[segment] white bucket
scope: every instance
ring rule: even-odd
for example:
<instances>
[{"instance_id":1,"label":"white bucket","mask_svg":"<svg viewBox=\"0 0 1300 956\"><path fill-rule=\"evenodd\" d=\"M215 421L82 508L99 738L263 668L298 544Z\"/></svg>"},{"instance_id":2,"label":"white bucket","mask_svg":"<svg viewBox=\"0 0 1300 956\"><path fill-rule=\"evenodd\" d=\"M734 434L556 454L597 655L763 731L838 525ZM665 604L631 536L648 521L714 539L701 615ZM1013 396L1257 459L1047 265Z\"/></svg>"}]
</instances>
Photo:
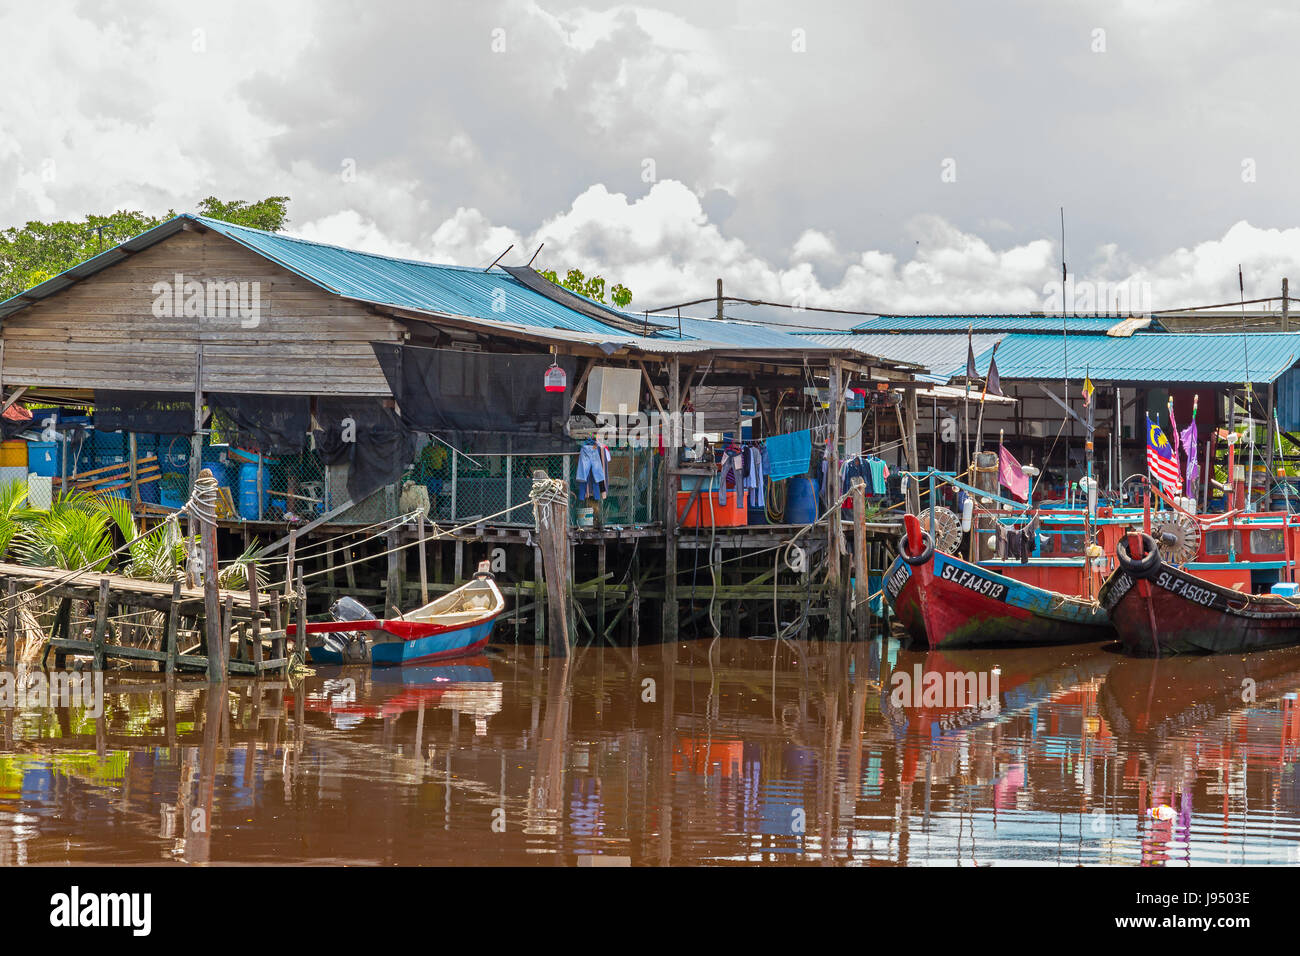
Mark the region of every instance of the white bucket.
<instances>
[{"instance_id":1,"label":"white bucket","mask_svg":"<svg viewBox=\"0 0 1300 956\"><path fill-rule=\"evenodd\" d=\"M585 507L581 507L577 509L577 522L580 527L588 528L594 526L594 507L589 506Z\"/></svg>"}]
</instances>

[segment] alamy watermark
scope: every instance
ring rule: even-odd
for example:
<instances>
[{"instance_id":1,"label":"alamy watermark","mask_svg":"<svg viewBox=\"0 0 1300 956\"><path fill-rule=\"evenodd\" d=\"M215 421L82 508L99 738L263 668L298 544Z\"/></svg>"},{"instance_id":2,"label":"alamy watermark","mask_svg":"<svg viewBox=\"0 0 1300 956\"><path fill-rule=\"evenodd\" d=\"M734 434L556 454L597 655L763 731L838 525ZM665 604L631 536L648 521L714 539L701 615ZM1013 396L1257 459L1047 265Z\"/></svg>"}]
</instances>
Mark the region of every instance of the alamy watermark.
<instances>
[{"instance_id":1,"label":"alamy watermark","mask_svg":"<svg viewBox=\"0 0 1300 956\"><path fill-rule=\"evenodd\" d=\"M1152 313L1152 297L1150 283L1133 280L1118 282L1076 280L1068 275L1064 282L1053 280L1043 285L1044 313L1055 315L1102 315L1120 317L1150 317Z\"/></svg>"},{"instance_id":2,"label":"alamy watermark","mask_svg":"<svg viewBox=\"0 0 1300 956\"><path fill-rule=\"evenodd\" d=\"M595 428L594 437L603 444L639 448L681 448L694 446L700 451L704 438L710 435L704 425L704 413L684 412L660 414L657 410L647 413L627 411L627 406L620 406L619 413L598 413L594 416Z\"/></svg>"},{"instance_id":3,"label":"alamy watermark","mask_svg":"<svg viewBox=\"0 0 1300 956\"><path fill-rule=\"evenodd\" d=\"M910 672L905 669L896 670L889 679L892 686L890 701L897 708L920 707L972 711L977 717L988 718L996 716L1000 708L999 678L1000 670L995 668L990 671L939 671L925 670L918 662Z\"/></svg>"},{"instance_id":4,"label":"alamy watermark","mask_svg":"<svg viewBox=\"0 0 1300 956\"><path fill-rule=\"evenodd\" d=\"M226 281L210 279L203 281L186 277L184 273L176 273L171 281L161 280L153 284L151 291L155 297L152 306L152 314L159 318L182 318L237 319L242 328L250 329L259 326L261 319L261 296L260 281Z\"/></svg>"},{"instance_id":5,"label":"alamy watermark","mask_svg":"<svg viewBox=\"0 0 1300 956\"><path fill-rule=\"evenodd\" d=\"M102 671L89 672L55 671L48 674L41 670L34 669L26 672L0 671L0 709L12 710L79 707L85 708L87 717L100 718L104 711L104 684Z\"/></svg>"}]
</instances>

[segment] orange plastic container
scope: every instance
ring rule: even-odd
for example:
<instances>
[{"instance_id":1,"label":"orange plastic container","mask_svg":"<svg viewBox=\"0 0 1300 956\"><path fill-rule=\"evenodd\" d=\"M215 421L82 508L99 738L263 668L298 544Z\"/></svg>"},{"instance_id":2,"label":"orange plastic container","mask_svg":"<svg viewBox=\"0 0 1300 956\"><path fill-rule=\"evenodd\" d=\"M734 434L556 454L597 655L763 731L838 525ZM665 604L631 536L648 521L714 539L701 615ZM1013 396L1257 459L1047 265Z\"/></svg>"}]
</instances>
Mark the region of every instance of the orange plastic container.
<instances>
[{"instance_id":1,"label":"orange plastic container","mask_svg":"<svg viewBox=\"0 0 1300 956\"><path fill-rule=\"evenodd\" d=\"M0 441L0 467L26 467L28 463L28 453L27 442L23 440Z\"/></svg>"},{"instance_id":2,"label":"orange plastic container","mask_svg":"<svg viewBox=\"0 0 1300 956\"><path fill-rule=\"evenodd\" d=\"M737 492L733 489L728 489L726 506L718 503L716 488L711 492L706 489L702 489L691 504L689 514L686 510L691 497L691 492L679 491L677 495L678 524L682 527L731 527L746 526L748 522L746 502L747 498L747 489Z\"/></svg>"}]
</instances>

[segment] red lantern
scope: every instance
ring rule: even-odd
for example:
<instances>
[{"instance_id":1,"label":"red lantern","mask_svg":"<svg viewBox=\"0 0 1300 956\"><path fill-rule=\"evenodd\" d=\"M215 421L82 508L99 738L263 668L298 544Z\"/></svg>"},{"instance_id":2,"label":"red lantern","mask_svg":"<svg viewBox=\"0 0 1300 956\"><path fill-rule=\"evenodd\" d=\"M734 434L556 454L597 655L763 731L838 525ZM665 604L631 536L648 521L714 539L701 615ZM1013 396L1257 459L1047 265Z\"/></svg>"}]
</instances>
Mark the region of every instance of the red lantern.
<instances>
[{"instance_id":1,"label":"red lantern","mask_svg":"<svg viewBox=\"0 0 1300 956\"><path fill-rule=\"evenodd\" d=\"M546 371L544 377L544 387L547 392L565 392L567 383L567 376L563 369L556 364L552 364Z\"/></svg>"}]
</instances>

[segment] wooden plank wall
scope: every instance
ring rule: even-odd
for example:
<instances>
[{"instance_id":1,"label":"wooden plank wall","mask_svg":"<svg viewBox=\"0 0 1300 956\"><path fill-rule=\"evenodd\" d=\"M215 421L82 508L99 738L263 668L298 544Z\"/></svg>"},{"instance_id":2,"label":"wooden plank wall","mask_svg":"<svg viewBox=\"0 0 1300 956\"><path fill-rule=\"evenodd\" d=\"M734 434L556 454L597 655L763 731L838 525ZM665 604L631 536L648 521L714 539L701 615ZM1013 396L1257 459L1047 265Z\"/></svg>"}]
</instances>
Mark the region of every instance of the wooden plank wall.
<instances>
[{"instance_id":1,"label":"wooden plank wall","mask_svg":"<svg viewBox=\"0 0 1300 956\"><path fill-rule=\"evenodd\" d=\"M404 326L337 297L214 232L187 229L7 318L1 327L4 386L194 391L197 349L202 342L203 391L294 394L387 395L391 394L369 343L373 341L402 342ZM255 325L232 307L217 317L154 316L155 282L174 283L176 273L206 285L207 281L259 283L259 318Z\"/></svg>"}]
</instances>

